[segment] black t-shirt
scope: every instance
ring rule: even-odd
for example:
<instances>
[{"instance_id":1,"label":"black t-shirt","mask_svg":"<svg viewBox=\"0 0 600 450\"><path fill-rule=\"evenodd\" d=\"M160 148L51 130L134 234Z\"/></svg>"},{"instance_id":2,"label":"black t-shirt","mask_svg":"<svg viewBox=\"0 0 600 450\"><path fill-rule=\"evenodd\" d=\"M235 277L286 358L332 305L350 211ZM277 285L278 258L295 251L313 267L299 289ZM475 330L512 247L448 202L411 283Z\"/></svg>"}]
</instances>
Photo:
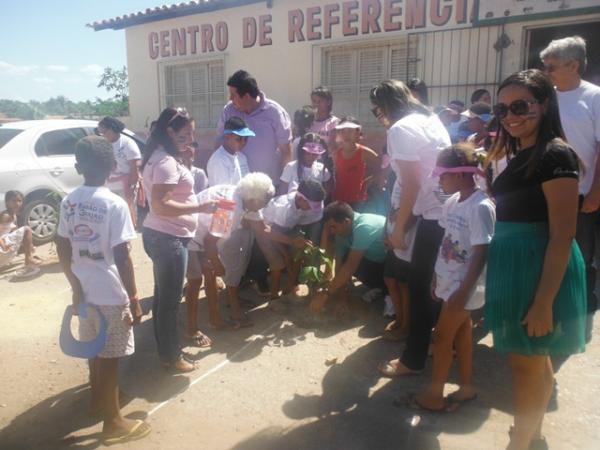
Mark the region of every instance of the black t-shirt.
<instances>
[{"instance_id":1,"label":"black t-shirt","mask_svg":"<svg viewBox=\"0 0 600 450\"><path fill-rule=\"evenodd\" d=\"M533 151L533 147L519 151L508 163L507 167L495 180L492 185L492 194L496 202L496 216L498 221L513 222L548 222L548 212L546 200L542 188L542 183L559 178L579 178L579 166L576 154L569 146L561 141L551 141L540 158L533 173L527 178L527 162Z\"/></svg>"}]
</instances>

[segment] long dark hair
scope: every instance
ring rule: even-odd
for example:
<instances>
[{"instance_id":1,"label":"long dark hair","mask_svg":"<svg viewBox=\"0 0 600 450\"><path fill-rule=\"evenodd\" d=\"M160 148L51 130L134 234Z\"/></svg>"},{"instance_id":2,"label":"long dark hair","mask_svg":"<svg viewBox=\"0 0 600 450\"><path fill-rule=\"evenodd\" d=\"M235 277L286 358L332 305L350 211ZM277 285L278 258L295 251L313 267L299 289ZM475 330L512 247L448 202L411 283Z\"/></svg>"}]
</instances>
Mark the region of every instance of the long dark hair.
<instances>
[{"instance_id":1,"label":"long dark hair","mask_svg":"<svg viewBox=\"0 0 600 450\"><path fill-rule=\"evenodd\" d=\"M295 111L294 116L294 124L296 128L297 135L300 137L304 136L309 130L313 124L315 119L315 111L313 107L309 105L307 105Z\"/></svg>"},{"instance_id":2,"label":"long dark hair","mask_svg":"<svg viewBox=\"0 0 600 450\"><path fill-rule=\"evenodd\" d=\"M385 115L390 121L395 122L407 115L411 113L419 113L428 116L432 114L431 111L412 95L409 88L401 81L397 80L385 80L372 88L370 92L370 99L373 105L379 107Z\"/></svg>"},{"instance_id":3,"label":"long dark hair","mask_svg":"<svg viewBox=\"0 0 600 450\"><path fill-rule=\"evenodd\" d=\"M303 176L303 166L302 162L304 157L305 151L302 147L307 143L316 143L321 144L327 152L327 145L325 141L319 134L310 132L303 135L300 140L298 145L297 152L297 167L298 183L302 182ZM328 154L326 152L324 155Z\"/></svg>"},{"instance_id":4,"label":"long dark hair","mask_svg":"<svg viewBox=\"0 0 600 450\"><path fill-rule=\"evenodd\" d=\"M166 130L169 128L176 132L180 130L194 121L188 114L186 110L182 108L167 107L162 111L153 128L149 139L146 145L142 165L142 170L154 152L157 148L162 147L167 153L176 158L179 158L179 151L176 144L171 138Z\"/></svg>"},{"instance_id":5,"label":"long dark hair","mask_svg":"<svg viewBox=\"0 0 600 450\"><path fill-rule=\"evenodd\" d=\"M323 86L319 86L317 87L311 91L311 97L316 96L321 98L325 100L329 103L329 111L330 115L333 109L333 96L331 90L327 87Z\"/></svg>"},{"instance_id":6,"label":"long dark hair","mask_svg":"<svg viewBox=\"0 0 600 450\"><path fill-rule=\"evenodd\" d=\"M503 88L510 86L520 86L528 90L539 104L546 106L546 112L543 113L534 150L525 165L527 169L526 176L530 177L534 172L537 164L550 143L558 141L564 145L566 139L561 123L557 98L553 84L548 76L542 71L535 69L529 69L513 73L501 83L497 91L497 96ZM518 139L511 136L499 120L497 135L490 149L488 157L488 165L505 157L509 158L515 155L519 149L518 144Z\"/></svg>"}]
</instances>

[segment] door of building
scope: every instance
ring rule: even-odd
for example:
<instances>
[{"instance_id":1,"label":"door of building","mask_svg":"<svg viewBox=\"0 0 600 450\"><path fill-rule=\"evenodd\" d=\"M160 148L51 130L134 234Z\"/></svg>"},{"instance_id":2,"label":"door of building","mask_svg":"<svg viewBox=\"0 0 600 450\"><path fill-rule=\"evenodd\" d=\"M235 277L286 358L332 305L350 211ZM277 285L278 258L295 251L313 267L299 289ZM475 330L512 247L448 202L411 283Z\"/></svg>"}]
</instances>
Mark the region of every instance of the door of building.
<instances>
[{"instance_id":1,"label":"door of building","mask_svg":"<svg viewBox=\"0 0 600 450\"><path fill-rule=\"evenodd\" d=\"M529 30L527 68L538 68L542 65L538 54L553 40L575 35L579 35L585 39L587 43L587 48L588 66L583 78L595 84L600 85L600 22L596 21L559 26L555 26L544 28L538 28Z\"/></svg>"}]
</instances>

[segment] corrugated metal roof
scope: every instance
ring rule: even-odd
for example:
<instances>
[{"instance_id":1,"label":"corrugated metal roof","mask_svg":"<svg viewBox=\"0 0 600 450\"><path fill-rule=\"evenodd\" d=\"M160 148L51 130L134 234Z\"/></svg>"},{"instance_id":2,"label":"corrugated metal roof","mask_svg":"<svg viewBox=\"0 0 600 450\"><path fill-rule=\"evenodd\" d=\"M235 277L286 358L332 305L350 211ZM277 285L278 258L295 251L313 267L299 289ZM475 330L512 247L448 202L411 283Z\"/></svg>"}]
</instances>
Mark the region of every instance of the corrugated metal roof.
<instances>
[{"instance_id":1,"label":"corrugated metal roof","mask_svg":"<svg viewBox=\"0 0 600 450\"><path fill-rule=\"evenodd\" d=\"M112 29L116 30L142 24L179 17L202 13L229 8L264 2L270 7L273 0L197 0L174 4L158 6L154 8L148 8L144 11L140 11L99 21L95 21L85 25L97 31L108 29Z\"/></svg>"}]
</instances>

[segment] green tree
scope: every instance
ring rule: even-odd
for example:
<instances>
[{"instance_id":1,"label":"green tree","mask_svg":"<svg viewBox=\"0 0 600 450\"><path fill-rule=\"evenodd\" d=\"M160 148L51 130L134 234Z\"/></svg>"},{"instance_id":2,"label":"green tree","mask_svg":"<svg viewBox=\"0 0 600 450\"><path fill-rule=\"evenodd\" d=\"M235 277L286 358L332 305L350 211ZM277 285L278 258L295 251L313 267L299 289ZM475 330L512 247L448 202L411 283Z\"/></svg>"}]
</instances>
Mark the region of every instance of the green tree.
<instances>
[{"instance_id":1,"label":"green tree","mask_svg":"<svg viewBox=\"0 0 600 450\"><path fill-rule=\"evenodd\" d=\"M128 101L128 78L127 69L125 66L119 70L108 67L105 68L98 85L98 87L103 87L110 93L114 93L114 100Z\"/></svg>"}]
</instances>

